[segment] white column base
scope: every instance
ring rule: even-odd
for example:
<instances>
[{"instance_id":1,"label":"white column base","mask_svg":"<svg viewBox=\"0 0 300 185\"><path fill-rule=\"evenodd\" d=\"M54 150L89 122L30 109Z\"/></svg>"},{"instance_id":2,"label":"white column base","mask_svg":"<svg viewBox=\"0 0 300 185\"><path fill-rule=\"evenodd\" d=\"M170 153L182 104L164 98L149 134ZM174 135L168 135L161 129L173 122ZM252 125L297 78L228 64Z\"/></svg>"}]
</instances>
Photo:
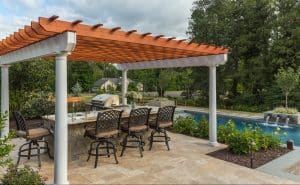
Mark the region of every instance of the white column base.
<instances>
[{"instance_id":1,"label":"white column base","mask_svg":"<svg viewBox=\"0 0 300 185\"><path fill-rule=\"evenodd\" d=\"M215 147L219 146L219 143L217 142L213 142L209 141L208 144L213 147Z\"/></svg>"}]
</instances>

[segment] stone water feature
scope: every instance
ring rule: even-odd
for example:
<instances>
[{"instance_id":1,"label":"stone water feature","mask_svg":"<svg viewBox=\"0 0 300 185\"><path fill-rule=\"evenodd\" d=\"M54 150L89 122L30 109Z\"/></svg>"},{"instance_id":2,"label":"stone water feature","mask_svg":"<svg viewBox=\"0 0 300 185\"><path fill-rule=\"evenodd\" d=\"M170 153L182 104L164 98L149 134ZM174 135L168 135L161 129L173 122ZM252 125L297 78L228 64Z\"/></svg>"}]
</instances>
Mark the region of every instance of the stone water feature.
<instances>
[{"instance_id":1,"label":"stone water feature","mask_svg":"<svg viewBox=\"0 0 300 185\"><path fill-rule=\"evenodd\" d=\"M267 111L269 112L264 112L264 121L265 119L268 124L269 122L276 123L284 123L284 125L293 124L300 124L300 114L290 114L278 113L274 113L271 111Z\"/></svg>"}]
</instances>

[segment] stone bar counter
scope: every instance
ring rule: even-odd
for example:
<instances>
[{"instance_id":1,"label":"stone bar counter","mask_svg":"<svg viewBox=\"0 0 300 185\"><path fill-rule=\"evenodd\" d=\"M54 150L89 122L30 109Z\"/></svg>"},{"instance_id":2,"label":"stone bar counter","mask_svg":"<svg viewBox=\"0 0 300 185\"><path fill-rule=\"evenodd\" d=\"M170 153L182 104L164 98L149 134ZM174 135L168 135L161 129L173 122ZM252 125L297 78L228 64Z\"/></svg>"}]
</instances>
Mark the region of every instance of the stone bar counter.
<instances>
[{"instance_id":1,"label":"stone bar counter","mask_svg":"<svg viewBox=\"0 0 300 185\"><path fill-rule=\"evenodd\" d=\"M92 141L89 137L84 137L85 129L85 125L95 125L96 123L97 115L99 111L90 111L92 112L87 112L69 113L68 116L68 160L71 161L78 160L80 155L89 153L88 152L89 146ZM47 125L55 129L55 115L49 115L43 117ZM48 141L51 155L53 156L54 152L54 136L55 135L44 138ZM122 122L128 120L130 109L128 109L123 111L122 118ZM157 112L157 107L156 109L152 110L150 114L151 118L152 117L156 116ZM123 139L123 135L122 133L118 139L117 147L119 152L119 144L122 140ZM144 141L147 142L148 140L149 133L150 132L146 133L144 137Z\"/></svg>"}]
</instances>

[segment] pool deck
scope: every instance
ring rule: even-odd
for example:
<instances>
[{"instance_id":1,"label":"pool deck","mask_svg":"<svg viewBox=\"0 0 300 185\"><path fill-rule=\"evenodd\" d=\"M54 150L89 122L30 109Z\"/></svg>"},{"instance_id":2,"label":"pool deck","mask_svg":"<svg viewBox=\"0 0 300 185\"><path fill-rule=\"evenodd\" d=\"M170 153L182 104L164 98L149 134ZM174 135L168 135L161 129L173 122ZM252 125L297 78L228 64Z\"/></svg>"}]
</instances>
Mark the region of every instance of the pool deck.
<instances>
[{"instance_id":1,"label":"pool deck","mask_svg":"<svg viewBox=\"0 0 300 185\"><path fill-rule=\"evenodd\" d=\"M251 169L211 157L205 154L227 147L221 144L217 147L213 147L209 145L207 140L187 136L173 133L169 133L171 140L170 144L171 150L167 151L165 146L161 143L155 143L152 150L148 152L147 145L142 159L136 149L127 149L123 157L119 157L119 164L115 164L113 158L101 158L97 169L93 168L94 158L92 157L89 162L86 162L87 155L82 156L78 161L69 162L69 176L70 184L296 184L296 182L280 177L275 176L256 170ZM53 183L53 173L54 169L53 160L49 159L46 155L42 155L42 166L39 170L40 174L47 179L47 183ZM14 139L13 141L16 145L15 150L12 154L15 162L16 160L18 146L25 141L22 139ZM21 163L29 165L37 169L37 160L33 157L31 160L23 159Z\"/></svg>"},{"instance_id":2,"label":"pool deck","mask_svg":"<svg viewBox=\"0 0 300 185\"><path fill-rule=\"evenodd\" d=\"M241 118L252 119L263 119L263 113L256 113L240 111L227 110L223 109L217 109L217 114L218 114L226 116L232 116ZM178 109L193 111L198 112L203 112L208 113L210 109L206 108L193 107L187 106L177 106Z\"/></svg>"},{"instance_id":3,"label":"pool deck","mask_svg":"<svg viewBox=\"0 0 300 185\"><path fill-rule=\"evenodd\" d=\"M258 168L256 168L260 171L274 175L284 178L286 178L295 181L299 184L300 182L300 174L297 174L297 171L300 165L300 157L299 159L300 153L300 147L295 147L295 150L272 161Z\"/></svg>"}]
</instances>

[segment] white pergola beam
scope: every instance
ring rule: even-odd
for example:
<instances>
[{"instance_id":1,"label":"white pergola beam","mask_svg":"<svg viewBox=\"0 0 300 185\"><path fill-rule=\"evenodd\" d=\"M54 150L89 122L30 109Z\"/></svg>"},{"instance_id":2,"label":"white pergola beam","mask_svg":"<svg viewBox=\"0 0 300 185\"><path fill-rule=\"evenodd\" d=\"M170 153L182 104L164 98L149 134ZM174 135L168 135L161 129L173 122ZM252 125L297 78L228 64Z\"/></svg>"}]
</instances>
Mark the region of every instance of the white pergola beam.
<instances>
[{"instance_id":1,"label":"white pergola beam","mask_svg":"<svg viewBox=\"0 0 300 185\"><path fill-rule=\"evenodd\" d=\"M49 38L22 48L0 56L0 65L5 65L27 60L34 58L50 55L54 55L58 54L62 52L68 52L72 51L76 43L76 33L67 31L60 34L53 36Z\"/></svg>"},{"instance_id":2,"label":"white pergola beam","mask_svg":"<svg viewBox=\"0 0 300 185\"><path fill-rule=\"evenodd\" d=\"M207 66L216 66L221 65L226 63L227 59L227 54L221 54L217 55L213 55L196 57L183 58L175 59L169 59L153 61L147 61L139 62L127 63L117 64L116 66L118 70L127 70L143 69L164 68L169 68L186 67Z\"/></svg>"}]
</instances>

